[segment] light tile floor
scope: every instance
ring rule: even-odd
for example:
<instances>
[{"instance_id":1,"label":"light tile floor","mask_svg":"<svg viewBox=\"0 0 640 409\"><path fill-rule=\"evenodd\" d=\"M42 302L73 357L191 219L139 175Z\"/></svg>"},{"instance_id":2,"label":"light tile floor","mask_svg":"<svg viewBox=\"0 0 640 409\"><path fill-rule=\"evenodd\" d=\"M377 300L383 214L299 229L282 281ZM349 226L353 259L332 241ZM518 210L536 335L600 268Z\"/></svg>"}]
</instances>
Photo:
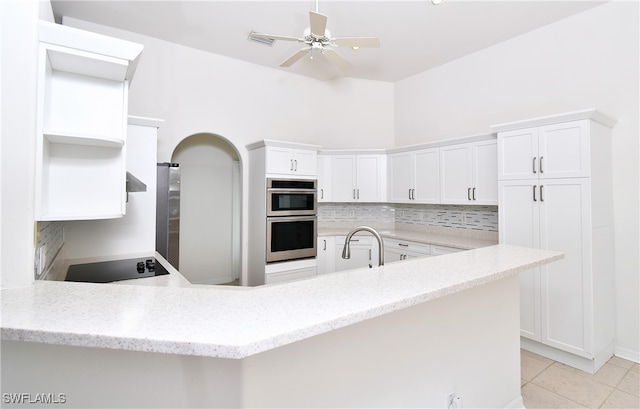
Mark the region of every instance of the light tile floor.
<instances>
[{"instance_id":1,"label":"light tile floor","mask_svg":"<svg viewBox=\"0 0 640 409\"><path fill-rule=\"evenodd\" d=\"M614 408L618 409L629 408L640 409L640 365L617 357L612 358L594 375L573 368L527 351L521 350L521 387L524 404L527 409L578 408Z\"/></svg>"}]
</instances>

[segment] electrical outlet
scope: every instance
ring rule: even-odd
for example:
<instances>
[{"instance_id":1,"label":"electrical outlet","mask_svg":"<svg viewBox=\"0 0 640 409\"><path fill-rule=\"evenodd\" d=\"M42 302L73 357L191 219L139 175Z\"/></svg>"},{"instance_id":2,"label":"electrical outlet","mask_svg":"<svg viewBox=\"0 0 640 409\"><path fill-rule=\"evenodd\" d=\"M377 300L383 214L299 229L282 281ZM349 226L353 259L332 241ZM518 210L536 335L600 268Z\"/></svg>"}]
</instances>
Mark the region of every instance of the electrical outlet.
<instances>
[{"instance_id":1,"label":"electrical outlet","mask_svg":"<svg viewBox=\"0 0 640 409\"><path fill-rule=\"evenodd\" d=\"M446 405L447 409L453 409L454 407L454 402L455 394L454 392L450 392L447 396L446 399L447 403Z\"/></svg>"}]
</instances>

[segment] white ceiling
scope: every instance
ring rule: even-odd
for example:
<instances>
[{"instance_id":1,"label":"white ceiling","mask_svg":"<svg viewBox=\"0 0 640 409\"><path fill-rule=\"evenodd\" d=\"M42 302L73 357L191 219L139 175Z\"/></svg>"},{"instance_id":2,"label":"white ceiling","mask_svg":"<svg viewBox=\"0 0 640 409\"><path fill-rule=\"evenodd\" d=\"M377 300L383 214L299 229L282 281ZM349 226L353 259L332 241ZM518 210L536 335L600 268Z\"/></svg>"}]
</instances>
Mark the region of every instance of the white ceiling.
<instances>
[{"instance_id":1,"label":"white ceiling","mask_svg":"<svg viewBox=\"0 0 640 409\"><path fill-rule=\"evenodd\" d=\"M430 0L396 1L319 1L319 12L328 16L328 27L333 37L362 36L375 36L381 40L381 48L361 49L357 51L344 47L335 49L353 64L353 68L343 73L320 58L304 59L288 68L280 68L278 64L303 46L296 42L276 41L271 47L246 40L251 30L271 34L300 37L309 23L309 11L315 10L316 0L278 1L107 1L51 0L57 22L64 15L143 34L218 54L323 80L341 77L349 77L394 82L585 10L605 1L558 0L546 1L537 0L517 1L448 0L438 6L433 6Z\"/></svg>"}]
</instances>

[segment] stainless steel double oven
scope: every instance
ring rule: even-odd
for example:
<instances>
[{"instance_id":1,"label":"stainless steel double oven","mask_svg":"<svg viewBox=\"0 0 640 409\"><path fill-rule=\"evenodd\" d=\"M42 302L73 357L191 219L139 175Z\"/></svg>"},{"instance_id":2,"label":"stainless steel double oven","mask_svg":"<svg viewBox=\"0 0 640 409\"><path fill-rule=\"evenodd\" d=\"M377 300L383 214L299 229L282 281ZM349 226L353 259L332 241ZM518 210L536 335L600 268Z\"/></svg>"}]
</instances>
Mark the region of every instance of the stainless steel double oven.
<instances>
[{"instance_id":1,"label":"stainless steel double oven","mask_svg":"<svg viewBox=\"0 0 640 409\"><path fill-rule=\"evenodd\" d=\"M266 259L267 263L316 257L317 201L317 180L268 178L266 195L267 237Z\"/></svg>"}]
</instances>

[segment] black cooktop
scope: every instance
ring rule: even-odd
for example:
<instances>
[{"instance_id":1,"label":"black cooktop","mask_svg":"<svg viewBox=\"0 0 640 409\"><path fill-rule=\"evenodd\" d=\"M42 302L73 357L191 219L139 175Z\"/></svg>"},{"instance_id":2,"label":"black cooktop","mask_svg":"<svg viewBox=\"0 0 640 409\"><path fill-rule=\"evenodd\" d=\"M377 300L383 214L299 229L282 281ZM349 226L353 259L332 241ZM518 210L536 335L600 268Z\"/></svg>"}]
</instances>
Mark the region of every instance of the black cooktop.
<instances>
[{"instance_id":1,"label":"black cooktop","mask_svg":"<svg viewBox=\"0 0 640 409\"><path fill-rule=\"evenodd\" d=\"M148 257L144 258L138 258L110 261L71 265L68 269L65 281L100 283L105 283L123 280L151 277L159 276L169 274L167 270L153 257Z\"/></svg>"}]
</instances>

